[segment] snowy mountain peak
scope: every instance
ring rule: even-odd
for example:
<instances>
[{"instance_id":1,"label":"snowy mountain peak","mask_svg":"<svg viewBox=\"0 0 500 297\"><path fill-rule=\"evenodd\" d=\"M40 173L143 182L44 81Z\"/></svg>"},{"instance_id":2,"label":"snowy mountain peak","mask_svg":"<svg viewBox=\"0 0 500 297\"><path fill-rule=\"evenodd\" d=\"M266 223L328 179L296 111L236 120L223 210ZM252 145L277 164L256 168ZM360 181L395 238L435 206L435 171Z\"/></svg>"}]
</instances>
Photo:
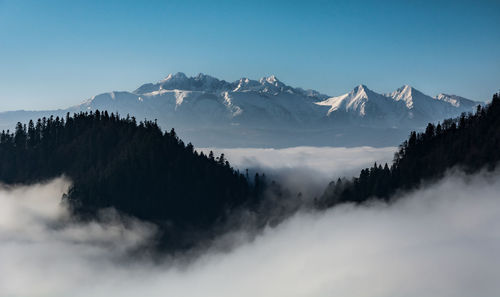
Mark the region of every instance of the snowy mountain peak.
<instances>
[{"instance_id":1,"label":"snowy mountain peak","mask_svg":"<svg viewBox=\"0 0 500 297\"><path fill-rule=\"evenodd\" d=\"M453 97L456 95L451 95L443 93L440 93L434 97L438 100L441 100L446 98Z\"/></svg>"},{"instance_id":2,"label":"snowy mountain peak","mask_svg":"<svg viewBox=\"0 0 500 297\"><path fill-rule=\"evenodd\" d=\"M389 94L386 94L386 96L390 97L396 101L403 101L408 109L413 109L414 105L415 97L422 96L426 96L420 92L409 85L406 84L399 88L395 91Z\"/></svg>"},{"instance_id":3,"label":"snowy mountain peak","mask_svg":"<svg viewBox=\"0 0 500 297\"><path fill-rule=\"evenodd\" d=\"M366 93L370 91L366 86L367 85L361 84L357 86L353 89L352 93L360 93L358 94L364 93L366 96Z\"/></svg>"},{"instance_id":4,"label":"snowy mountain peak","mask_svg":"<svg viewBox=\"0 0 500 297\"><path fill-rule=\"evenodd\" d=\"M413 87L409 85L406 84L387 96L391 97L406 98L418 96L427 96L418 90Z\"/></svg>"},{"instance_id":5,"label":"snowy mountain peak","mask_svg":"<svg viewBox=\"0 0 500 297\"><path fill-rule=\"evenodd\" d=\"M407 97L411 96L411 95L413 91L413 87L412 87L409 85L406 84L404 85L396 90L396 91L392 93L397 94L398 97Z\"/></svg>"},{"instance_id":6,"label":"snowy mountain peak","mask_svg":"<svg viewBox=\"0 0 500 297\"><path fill-rule=\"evenodd\" d=\"M148 94L154 92L162 92L166 90L171 91L177 90L190 91L196 91L218 93L232 89L232 84L214 77L200 73L196 76L192 77L187 77L182 71L174 74L170 74L164 79L155 84L149 83L143 85L133 92L136 94Z\"/></svg>"},{"instance_id":7,"label":"snowy mountain peak","mask_svg":"<svg viewBox=\"0 0 500 297\"><path fill-rule=\"evenodd\" d=\"M441 101L446 102L456 107L466 106L467 107L473 107L478 105L478 102L472 101L474 100L467 99L463 97L455 95L451 95L443 93L441 93L434 97L434 99Z\"/></svg>"},{"instance_id":8,"label":"snowy mountain peak","mask_svg":"<svg viewBox=\"0 0 500 297\"><path fill-rule=\"evenodd\" d=\"M375 98L376 97L375 93L370 90L364 85L360 84L354 88L351 92L336 97L332 97L320 102L315 103L321 106L330 106L327 116L336 111L344 111L354 113L362 116L366 116L366 104L370 98L370 96Z\"/></svg>"},{"instance_id":9,"label":"snowy mountain peak","mask_svg":"<svg viewBox=\"0 0 500 297\"><path fill-rule=\"evenodd\" d=\"M199 73L195 78L197 80L219 80L214 77L203 73Z\"/></svg>"},{"instance_id":10,"label":"snowy mountain peak","mask_svg":"<svg viewBox=\"0 0 500 297\"><path fill-rule=\"evenodd\" d=\"M263 85L259 82L254 80L247 79L249 78L243 77L245 78L241 78L236 84L236 87L231 91L236 92L256 91L259 91L262 86Z\"/></svg>"},{"instance_id":11,"label":"snowy mountain peak","mask_svg":"<svg viewBox=\"0 0 500 297\"><path fill-rule=\"evenodd\" d=\"M272 75L268 77L267 76L266 81L272 84L277 83L275 82L279 82L279 81L276 77L275 75Z\"/></svg>"},{"instance_id":12,"label":"snowy mountain peak","mask_svg":"<svg viewBox=\"0 0 500 297\"><path fill-rule=\"evenodd\" d=\"M459 96L450 95L442 93L439 93L435 98L436 100L448 102L454 106L458 107L460 104L458 99L457 97Z\"/></svg>"},{"instance_id":13,"label":"snowy mountain peak","mask_svg":"<svg viewBox=\"0 0 500 297\"><path fill-rule=\"evenodd\" d=\"M453 112L457 110L468 111L473 111L474 107L479 103L477 102L456 96L452 96L444 94L441 94L435 97L432 97L425 94L408 85L404 85L404 86L389 94L384 95L396 101L404 103L412 116L418 117L424 119L432 118L436 119L448 117Z\"/></svg>"},{"instance_id":14,"label":"snowy mountain peak","mask_svg":"<svg viewBox=\"0 0 500 297\"><path fill-rule=\"evenodd\" d=\"M186 80L187 78L187 76L182 72L178 72L174 74L169 74L166 78L159 82L165 82L175 80Z\"/></svg>"},{"instance_id":15,"label":"snowy mountain peak","mask_svg":"<svg viewBox=\"0 0 500 297\"><path fill-rule=\"evenodd\" d=\"M269 84L278 87L285 86L282 82L278 80L278 79L275 75L271 75L271 76L261 78L259 81L262 85Z\"/></svg>"}]
</instances>

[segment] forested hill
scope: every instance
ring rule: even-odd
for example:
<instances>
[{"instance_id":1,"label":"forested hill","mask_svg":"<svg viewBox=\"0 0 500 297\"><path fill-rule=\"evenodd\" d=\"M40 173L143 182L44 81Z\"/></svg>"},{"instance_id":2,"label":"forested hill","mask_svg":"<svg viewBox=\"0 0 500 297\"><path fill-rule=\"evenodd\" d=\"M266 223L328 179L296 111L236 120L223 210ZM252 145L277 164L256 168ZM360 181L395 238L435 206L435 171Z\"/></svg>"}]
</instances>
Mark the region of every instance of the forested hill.
<instances>
[{"instance_id":1,"label":"forested hill","mask_svg":"<svg viewBox=\"0 0 500 297\"><path fill-rule=\"evenodd\" d=\"M184 228L206 227L220 219L227 210L248 203L255 194L256 189L250 186L245 176L231 168L223 155L216 157L196 152L191 144L185 145L176 135L174 130L164 133L155 122L147 121L137 124L134 117L120 118L116 115L97 111L95 112L74 114L65 118L44 118L26 125L18 124L14 133L2 132L0 139L0 181L7 184L22 183L32 183L57 177L63 174L72 179L73 185L68 194L69 201L78 214L91 215L101 208L112 207L139 218Z\"/></svg>"},{"instance_id":2,"label":"forested hill","mask_svg":"<svg viewBox=\"0 0 500 297\"><path fill-rule=\"evenodd\" d=\"M472 173L484 168L492 171L500 160L500 94L495 94L490 104L485 107L478 106L476 114L462 114L459 118L446 120L436 125L429 124L423 133L412 132L408 140L401 144L398 151L395 155L393 163L390 167L386 164L383 166L375 164L373 167L362 170L359 176L350 180L340 179L330 183L322 197L317 201L320 207L326 207L345 202L363 202L372 198L389 199L396 191L411 189L417 186L423 181L442 177L447 170L456 166L468 173Z\"/></svg>"}]
</instances>

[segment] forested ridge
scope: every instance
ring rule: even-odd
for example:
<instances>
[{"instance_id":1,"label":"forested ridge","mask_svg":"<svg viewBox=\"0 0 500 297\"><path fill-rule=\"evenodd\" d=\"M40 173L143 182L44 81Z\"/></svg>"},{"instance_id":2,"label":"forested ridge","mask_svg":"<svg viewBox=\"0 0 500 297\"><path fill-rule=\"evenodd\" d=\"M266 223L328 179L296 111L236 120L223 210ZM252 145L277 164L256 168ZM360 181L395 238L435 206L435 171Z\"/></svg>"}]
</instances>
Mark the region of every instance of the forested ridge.
<instances>
[{"instance_id":1,"label":"forested ridge","mask_svg":"<svg viewBox=\"0 0 500 297\"><path fill-rule=\"evenodd\" d=\"M64 175L71 179L72 184L67 197L74 212L80 217L93 216L101 209L111 207L138 218L179 229L207 228L222 218L228 210L254 203L262 190L262 179L256 178L257 183L249 183L246 176L233 169L223 156L215 157L211 151L209 155L196 152L191 144L186 145L176 135L175 131L165 132L153 121L136 122L134 117L121 118L113 113L95 111L87 113L69 114L64 118L54 117L38 119L25 125L18 123L15 132L3 131L0 137L0 181L7 184L25 183L29 184Z\"/></svg>"},{"instance_id":2,"label":"forested ridge","mask_svg":"<svg viewBox=\"0 0 500 297\"><path fill-rule=\"evenodd\" d=\"M500 160L500 94L495 94L490 104L485 107L478 106L476 113L464 114L457 118L444 120L436 125L429 123L424 133L412 132L407 140L400 145L391 166L378 164L362 170L359 176L352 179L340 178L336 181L331 182L322 196L317 201L317 205L322 208L329 207L345 202L361 203L371 199L388 199L399 190L407 190L417 187L422 182L442 177L449 168L458 167L468 173L473 173L484 168L492 171Z\"/></svg>"}]
</instances>

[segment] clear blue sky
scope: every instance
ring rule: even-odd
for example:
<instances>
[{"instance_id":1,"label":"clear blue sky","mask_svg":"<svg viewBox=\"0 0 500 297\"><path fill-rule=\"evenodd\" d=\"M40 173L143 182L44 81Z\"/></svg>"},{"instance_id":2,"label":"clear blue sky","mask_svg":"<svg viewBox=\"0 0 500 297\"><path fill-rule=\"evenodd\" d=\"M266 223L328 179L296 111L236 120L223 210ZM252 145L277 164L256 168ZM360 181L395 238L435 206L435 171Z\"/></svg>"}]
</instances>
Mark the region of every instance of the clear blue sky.
<instances>
[{"instance_id":1,"label":"clear blue sky","mask_svg":"<svg viewBox=\"0 0 500 297\"><path fill-rule=\"evenodd\" d=\"M432 96L440 92L453 93L474 99L485 100L500 88L500 1L209 1L95 1L89 0L49 1L0 0L0 110L57 108L70 106L99 93L115 90L133 90L142 83L158 81L169 73L180 71L193 75L202 72L230 81L244 77L257 78L272 74L290 85L316 89L330 95L345 93L361 82L377 92L389 92L404 84L409 84Z\"/></svg>"}]
</instances>

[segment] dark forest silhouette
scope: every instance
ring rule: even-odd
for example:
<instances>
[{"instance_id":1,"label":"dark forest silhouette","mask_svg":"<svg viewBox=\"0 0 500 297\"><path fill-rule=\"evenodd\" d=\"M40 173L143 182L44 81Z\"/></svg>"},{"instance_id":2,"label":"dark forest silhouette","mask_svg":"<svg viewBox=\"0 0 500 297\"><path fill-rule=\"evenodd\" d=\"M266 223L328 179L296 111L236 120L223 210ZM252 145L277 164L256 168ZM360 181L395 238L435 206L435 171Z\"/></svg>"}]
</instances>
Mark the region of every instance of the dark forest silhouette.
<instances>
[{"instance_id":1,"label":"dark forest silhouette","mask_svg":"<svg viewBox=\"0 0 500 297\"><path fill-rule=\"evenodd\" d=\"M171 230L192 230L207 229L216 222L223 220L226 213L237 207L253 205L262 192L265 182L257 173L253 182L249 183L246 176L233 169L223 155L216 158L212 152L207 155L195 151L191 144L186 145L176 135L175 131L163 132L155 122L147 121L137 123L134 117L121 118L113 113L95 111L68 115L64 118L53 117L30 121L28 125L18 123L14 133L3 131L0 137L0 181L9 184L23 183L29 184L64 175L70 178L73 183L67 196L71 209L81 218L94 217L100 209L112 207L126 214L164 226L170 226Z\"/></svg>"}]
</instances>

